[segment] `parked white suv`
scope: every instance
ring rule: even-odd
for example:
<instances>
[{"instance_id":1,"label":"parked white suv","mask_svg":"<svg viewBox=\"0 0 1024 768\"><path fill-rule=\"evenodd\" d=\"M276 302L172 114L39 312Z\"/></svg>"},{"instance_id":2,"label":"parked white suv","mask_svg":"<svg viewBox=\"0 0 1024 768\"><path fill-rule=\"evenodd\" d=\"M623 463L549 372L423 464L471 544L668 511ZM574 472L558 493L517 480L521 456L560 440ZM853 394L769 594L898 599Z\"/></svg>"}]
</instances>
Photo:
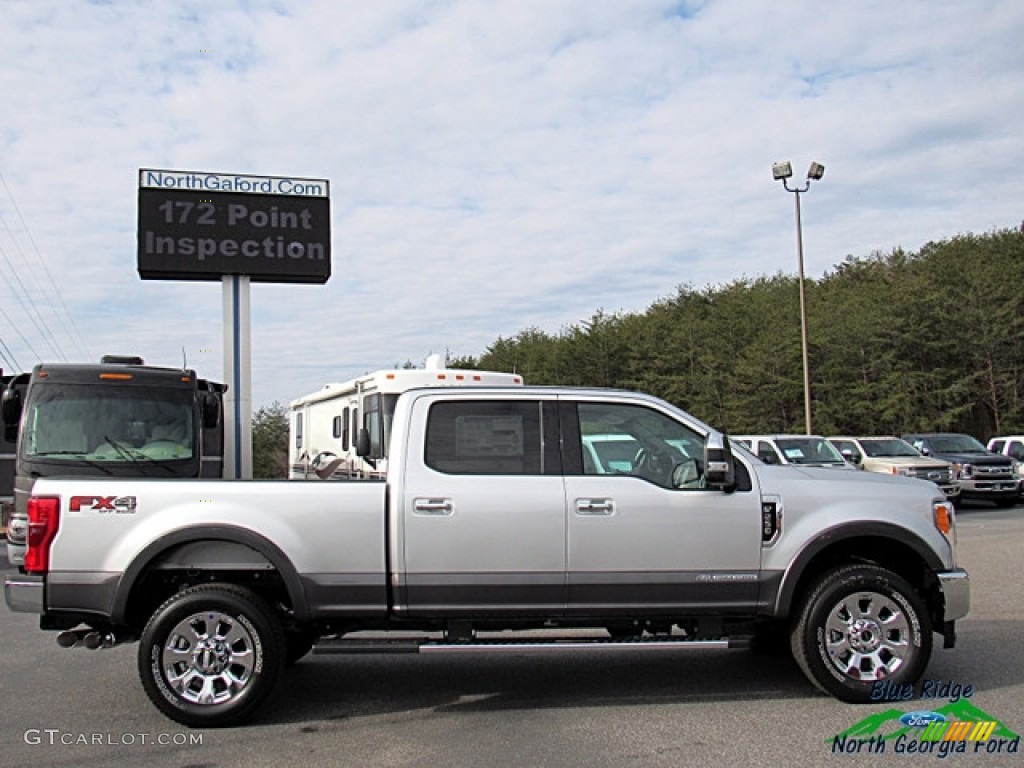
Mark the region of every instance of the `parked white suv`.
<instances>
[{"instance_id":1,"label":"parked white suv","mask_svg":"<svg viewBox=\"0 0 1024 768\"><path fill-rule=\"evenodd\" d=\"M960 494L960 487L952 464L947 461L924 456L908 442L898 437L890 436L856 437L850 436L835 436L827 438L845 458L861 469L880 473L919 478L936 483L950 500L956 500Z\"/></svg>"},{"instance_id":2,"label":"parked white suv","mask_svg":"<svg viewBox=\"0 0 1024 768\"><path fill-rule=\"evenodd\" d=\"M989 451L1009 456L1016 461L1014 468L1019 482L1020 492L1024 495L1024 435L992 437L986 446Z\"/></svg>"}]
</instances>

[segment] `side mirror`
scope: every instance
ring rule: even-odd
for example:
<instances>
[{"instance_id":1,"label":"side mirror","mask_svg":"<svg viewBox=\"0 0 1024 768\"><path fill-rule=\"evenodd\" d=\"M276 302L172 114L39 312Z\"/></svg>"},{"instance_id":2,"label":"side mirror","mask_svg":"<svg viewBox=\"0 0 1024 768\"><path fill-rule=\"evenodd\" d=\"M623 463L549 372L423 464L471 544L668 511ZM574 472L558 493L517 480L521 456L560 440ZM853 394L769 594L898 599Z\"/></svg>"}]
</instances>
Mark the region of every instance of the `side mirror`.
<instances>
[{"instance_id":1,"label":"side mirror","mask_svg":"<svg viewBox=\"0 0 1024 768\"><path fill-rule=\"evenodd\" d=\"M4 424L4 439L10 443L16 440L22 409L21 390L11 387L4 389L0 402L0 415Z\"/></svg>"},{"instance_id":2,"label":"side mirror","mask_svg":"<svg viewBox=\"0 0 1024 768\"><path fill-rule=\"evenodd\" d=\"M201 402L202 420L203 428L208 429L214 428L219 424L221 417L221 410L220 401L214 394L205 393Z\"/></svg>"},{"instance_id":3,"label":"side mirror","mask_svg":"<svg viewBox=\"0 0 1024 768\"><path fill-rule=\"evenodd\" d=\"M859 465L861 462L861 457L859 454L855 454L852 450L847 448L840 451L841 454L846 460L855 465Z\"/></svg>"},{"instance_id":4,"label":"side mirror","mask_svg":"<svg viewBox=\"0 0 1024 768\"><path fill-rule=\"evenodd\" d=\"M735 491L735 463L727 437L721 433L713 432L709 436L705 446L704 456L705 476L705 487L714 488L727 492Z\"/></svg>"}]
</instances>

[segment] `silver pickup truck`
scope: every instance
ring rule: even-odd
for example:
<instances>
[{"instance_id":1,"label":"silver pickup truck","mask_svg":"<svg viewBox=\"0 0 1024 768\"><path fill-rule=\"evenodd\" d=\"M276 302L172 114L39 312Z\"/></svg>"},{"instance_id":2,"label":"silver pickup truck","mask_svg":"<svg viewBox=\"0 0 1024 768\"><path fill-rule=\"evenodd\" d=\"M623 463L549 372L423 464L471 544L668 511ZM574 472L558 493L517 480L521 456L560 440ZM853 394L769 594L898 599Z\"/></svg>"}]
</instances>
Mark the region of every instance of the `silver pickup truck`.
<instances>
[{"instance_id":1,"label":"silver pickup truck","mask_svg":"<svg viewBox=\"0 0 1024 768\"><path fill-rule=\"evenodd\" d=\"M187 726L219 726L243 722L265 701L287 664L310 652L399 652L620 648L634 652L663 648L740 647L782 639L812 683L846 702L869 702L877 684L912 685L925 671L936 632L952 647L955 621L969 612L968 575L957 566L954 508L932 482L824 469L765 465L711 427L657 398L622 391L521 387L412 390L402 395L393 418L387 481L318 482L40 478L32 492L26 573L8 577L4 596L11 610L41 613L41 628L58 631L59 645L95 648L136 640L142 686L161 712ZM589 448L616 442L614 460L597 461Z\"/></svg>"}]
</instances>

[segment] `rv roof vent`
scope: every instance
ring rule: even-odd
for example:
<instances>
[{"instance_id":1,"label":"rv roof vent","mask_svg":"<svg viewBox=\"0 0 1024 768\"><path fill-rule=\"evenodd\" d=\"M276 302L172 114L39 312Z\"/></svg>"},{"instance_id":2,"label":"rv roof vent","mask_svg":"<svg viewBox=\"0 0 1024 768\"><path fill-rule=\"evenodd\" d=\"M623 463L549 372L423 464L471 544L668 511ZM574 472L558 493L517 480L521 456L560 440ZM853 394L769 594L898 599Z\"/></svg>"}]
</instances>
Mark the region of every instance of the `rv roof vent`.
<instances>
[{"instance_id":1,"label":"rv roof vent","mask_svg":"<svg viewBox=\"0 0 1024 768\"><path fill-rule=\"evenodd\" d=\"M101 364L128 365L143 365L144 361L141 357L135 356L105 355L101 359Z\"/></svg>"}]
</instances>

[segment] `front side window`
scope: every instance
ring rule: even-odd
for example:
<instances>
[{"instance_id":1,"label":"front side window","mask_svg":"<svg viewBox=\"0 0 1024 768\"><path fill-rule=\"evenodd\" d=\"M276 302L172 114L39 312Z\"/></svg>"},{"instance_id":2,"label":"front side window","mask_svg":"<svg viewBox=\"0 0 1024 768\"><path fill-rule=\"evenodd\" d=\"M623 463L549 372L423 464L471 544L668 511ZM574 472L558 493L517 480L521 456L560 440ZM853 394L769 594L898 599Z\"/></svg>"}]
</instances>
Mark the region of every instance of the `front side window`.
<instances>
[{"instance_id":1,"label":"front side window","mask_svg":"<svg viewBox=\"0 0 1024 768\"><path fill-rule=\"evenodd\" d=\"M666 488L682 488L693 489L703 487L703 470L704 438L684 425L659 412L642 406L607 403L579 403L577 407L583 462L583 475L625 475L638 477Z\"/></svg>"},{"instance_id":2,"label":"front side window","mask_svg":"<svg viewBox=\"0 0 1024 768\"><path fill-rule=\"evenodd\" d=\"M862 455L855 442L850 440L831 440L830 442L838 449L843 456L851 461L858 462L862 459Z\"/></svg>"},{"instance_id":3,"label":"front side window","mask_svg":"<svg viewBox=\"0 0 1024 768\"><path fill-rule=\"evenodd\" d=\"M459 401L435 403L428 414L425 459L427 466L446 474L499 475L526 475L543 474L545 469L543 459L541 403L537 401Z\"/></svg>"}]
</instances>

